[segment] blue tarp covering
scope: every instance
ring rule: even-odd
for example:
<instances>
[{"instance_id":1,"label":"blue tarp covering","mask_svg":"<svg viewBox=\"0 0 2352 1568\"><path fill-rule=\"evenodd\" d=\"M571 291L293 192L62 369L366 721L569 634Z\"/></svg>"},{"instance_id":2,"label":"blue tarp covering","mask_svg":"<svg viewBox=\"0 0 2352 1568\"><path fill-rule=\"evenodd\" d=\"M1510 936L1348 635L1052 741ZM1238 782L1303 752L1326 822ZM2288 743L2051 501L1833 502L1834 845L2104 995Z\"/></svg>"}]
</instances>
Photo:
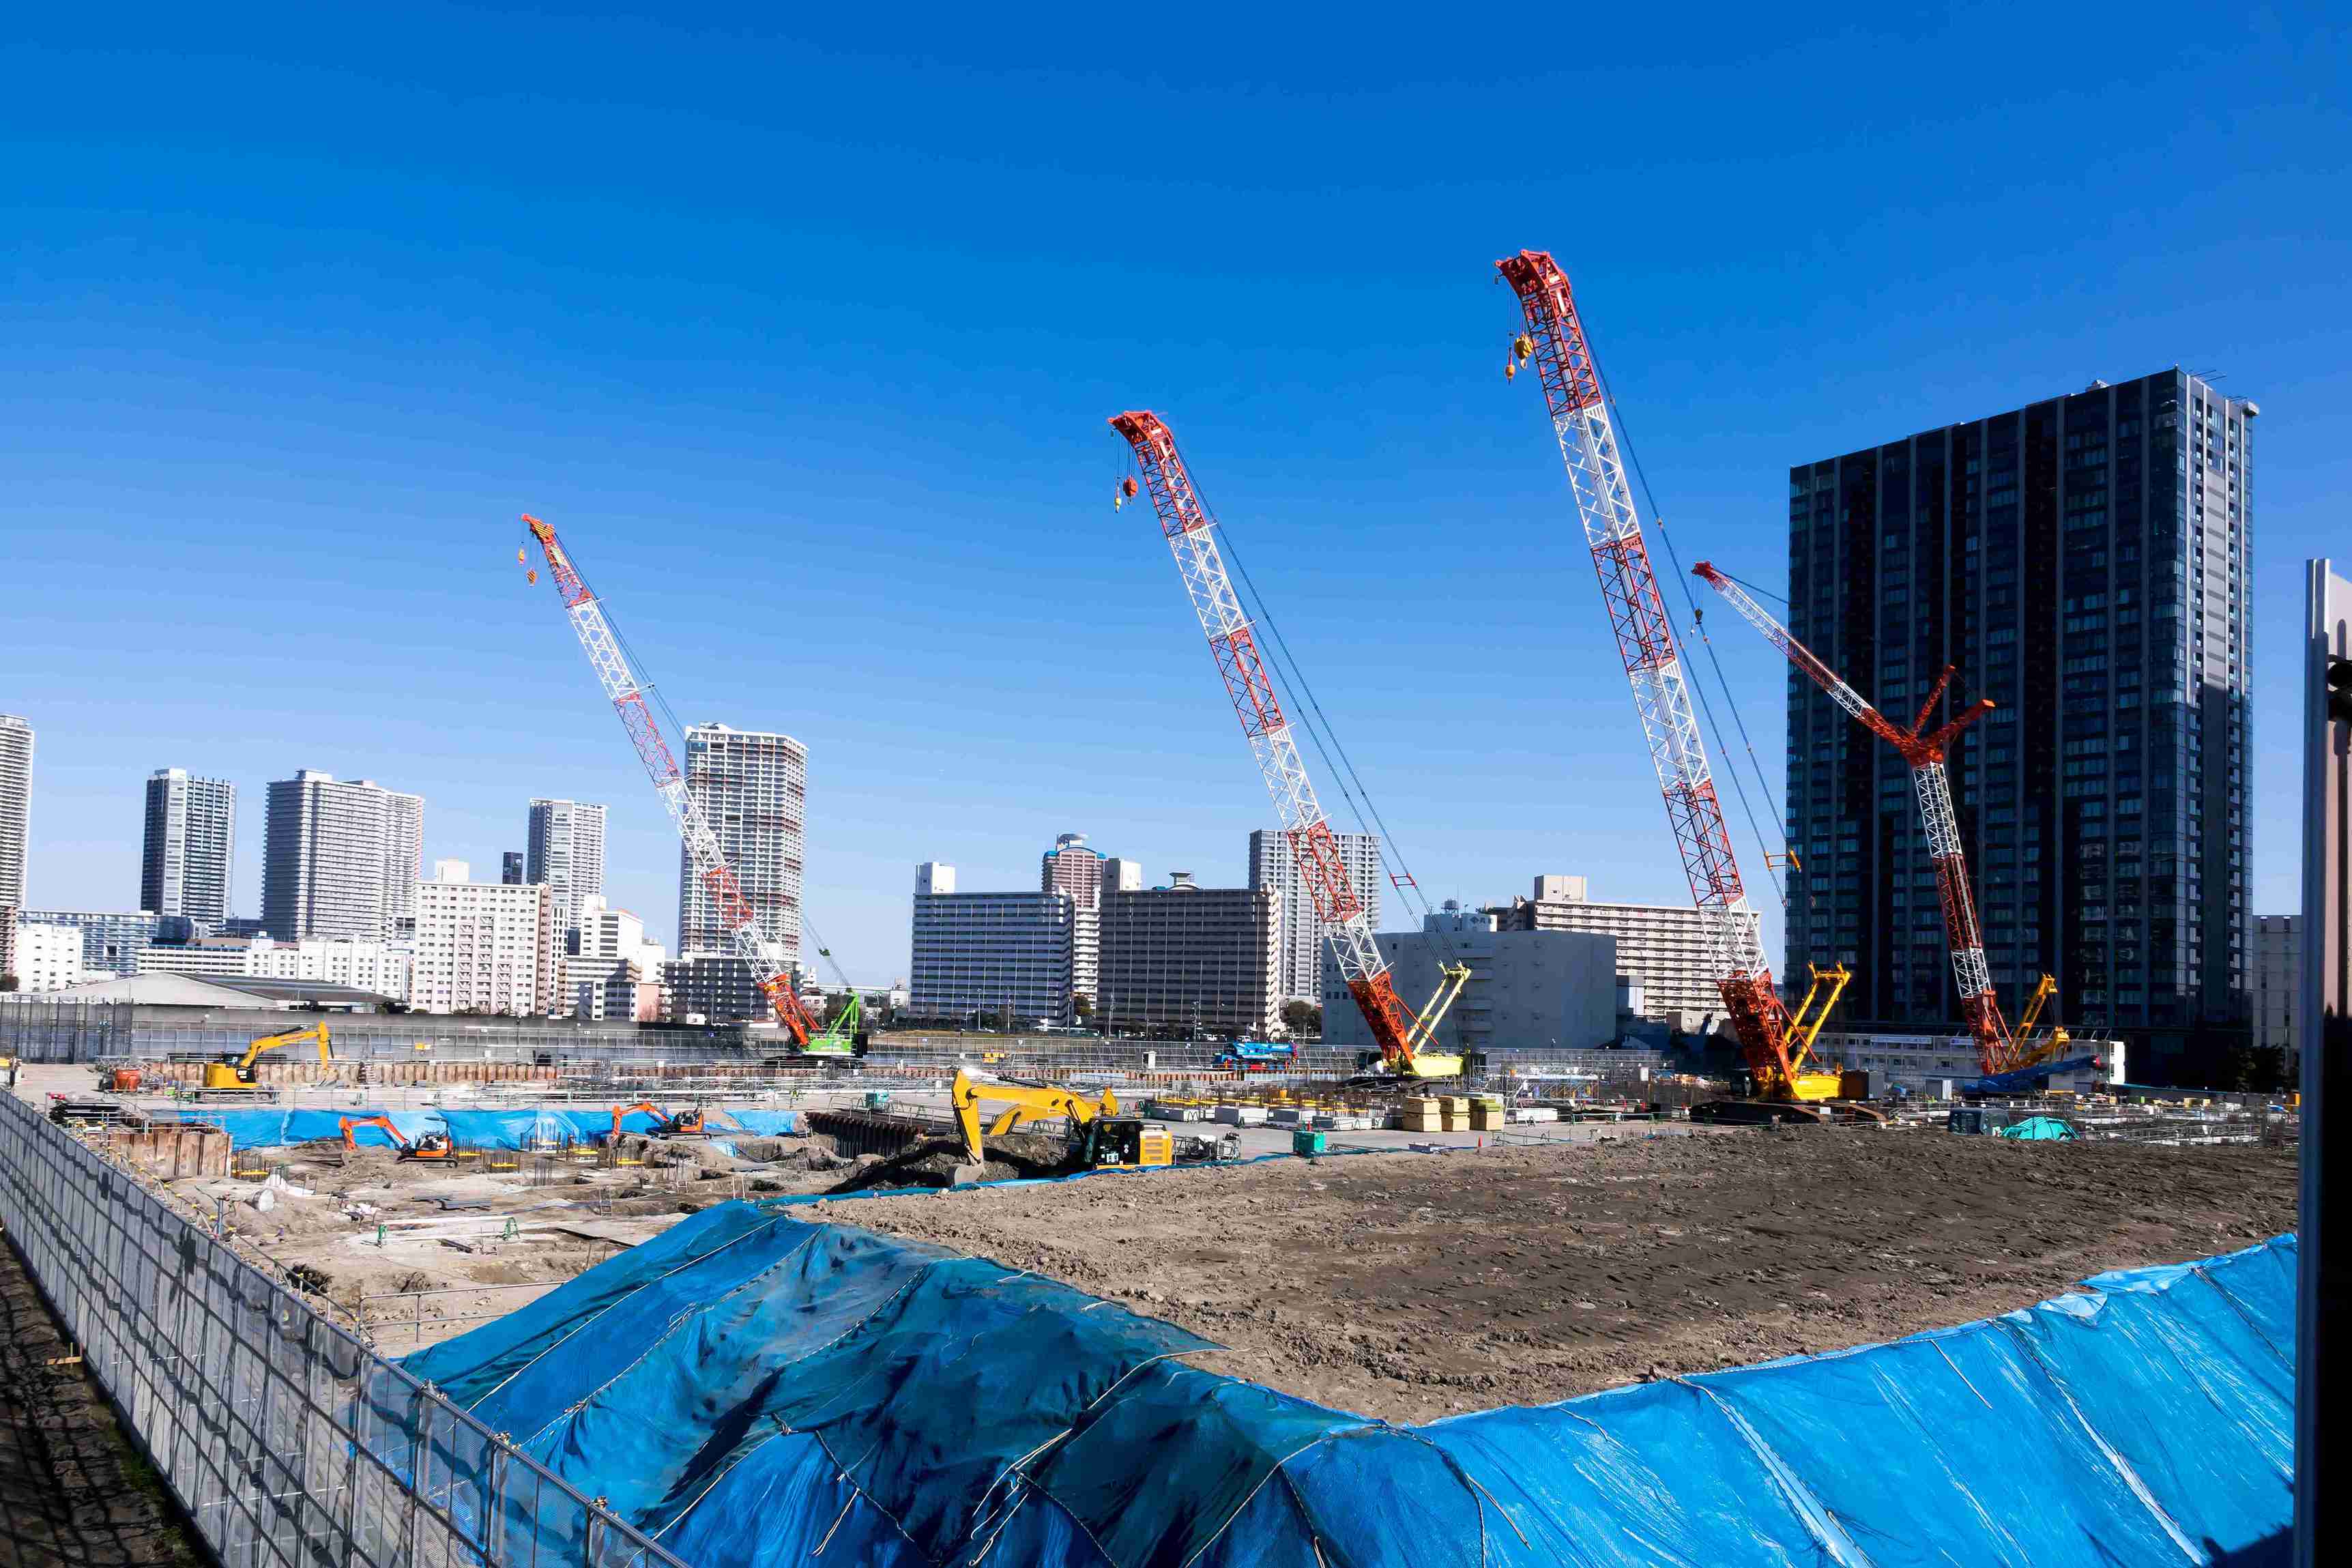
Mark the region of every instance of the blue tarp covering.
<instances>
[{"instance_id":1,"label":"blue tarp covering","mask_svg":"<svg viewBox=\"0 0 2352 1568\"><path fill-rule=\"evenodd\" d=\"M1048 1280L858 1229L733 1203L709 1210L496 1322L406 1358L405 1365L692 1564L754 1568L807 1562L1077 1565L1587 1564L1591 1565L2032 1563L2050 1568L2263 1561L2290 1517L2294 1238L2197 1264L2098 1277L2082 1295L1896 1342L1402 1427L1351 1416L1183 1363L1197 1337Z\"/></svg>"},{"instance_id":2,"label":"blue tarp covering","mask_svg":"<svg viewBox=\"0 0 2352 1568\"><path fill-rule=\"evenodd\" d=\"M426 1131L447 1131L462 1147L517 1150L559 1147L564 1142L594 1142L610 1135L611 1109L551 1108L492 1110L285 1110L274 1108L243 1108L187 1112L183 1120L218 1125L229 1133L235 1150L340 1139L341 1121L386 1115L411 1140ZM712 1110L707 1112L707 1124L714 1131L775 1136L797 1132L800 1112L790 1110ZM394 1142L379 1128L353 1129L354 1142L362 1147L391 1148ZM658 1119L640 1110L624 1118L624 1131L649 1133Z\"/></svg>"}]
</instances>

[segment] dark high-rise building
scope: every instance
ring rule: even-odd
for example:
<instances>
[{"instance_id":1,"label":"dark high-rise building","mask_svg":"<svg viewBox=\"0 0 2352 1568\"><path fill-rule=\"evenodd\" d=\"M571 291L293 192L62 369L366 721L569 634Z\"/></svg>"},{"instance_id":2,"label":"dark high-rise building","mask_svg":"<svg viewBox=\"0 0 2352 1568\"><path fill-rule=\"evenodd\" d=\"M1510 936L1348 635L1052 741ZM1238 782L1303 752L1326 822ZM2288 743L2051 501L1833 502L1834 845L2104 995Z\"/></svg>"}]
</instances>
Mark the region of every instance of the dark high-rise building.
<instances>
[{"instance_id":1,"label":"dark high-rise building","mask_svg":"<svg viewBox=\"0 0 2352 1568\"><path fill-rule=\"evenodd\" d=\"M1998 704L1953 750L1950 774L1994 982L2011 1016L2042 972L2057 976L2063 1015L2076 1034L2108 1033L2131 1042L2131 1076L2152 1083L2207 1077L2222 1048L2245 1042L2252 921L2246 905L2251 432L2256 407L2177 369L1790 468L1790 628L1890 716L1907 723L1948 662L1958 668L1938 719L1983 695ZM1845 1010L1856 1019L1936 1026L1958 1019L1938 897L1906 766L1793 669L1789 676L1788 826L1805 868L1790 878L1786 973L1840 960L1857 970Z\"/></svg>"},{"instance_id":2,"label":"dark high-rise building","mask_svg":"<svg viewBox=\"0 0 2352 1568\"><path fill-rule=\"evenodd\" d=\"M525 866L525 853L521 851L506 851L502 857L501 885L526 885Z\"/></svg>"},{"instance_id":3,"label":"dark high-rise building","mask_svg":"<svg viewBox=\"0 0 2352 1568\"><path fill-rule=\"evenodd\" d=\"M195 777L180 768L156 769L146 784L140 909L166 916L184 916L212 930L229 916L235 841L236 792L233 782Z\"/></svg>"}]
</instances>

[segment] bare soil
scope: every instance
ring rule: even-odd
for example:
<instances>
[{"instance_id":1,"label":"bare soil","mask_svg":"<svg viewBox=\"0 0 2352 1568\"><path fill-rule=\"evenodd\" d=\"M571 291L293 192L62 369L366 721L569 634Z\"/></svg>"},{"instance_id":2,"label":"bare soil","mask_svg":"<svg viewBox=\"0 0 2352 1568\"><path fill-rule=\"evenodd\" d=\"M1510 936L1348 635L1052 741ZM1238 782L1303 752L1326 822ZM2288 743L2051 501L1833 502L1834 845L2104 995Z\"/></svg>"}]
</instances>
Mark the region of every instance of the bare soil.
<instances>
[{"instance_id":1,"label":"bare soil","mask_svg":"<svg viewBox=\"0 0 2352 1568\"><path fill-rule=\"evenodd\" d=\"M1099 1178L1056 1185L816 1204L803 1214L933 1242L1055 1278L1191 1329L1226 1346L1195 1363L1337 1407L1404 1422L1506 1404L1539 1404L1637 1380L1877 1342L2032 1304L2105 1268L2179 1261L2243 1247L2294 1226L2294 1152L2252 1146L2189 1149L2091 1142L2017 1142L1921 1130L1813 1129L1422 1155L1381 1154Z\"/></svg>"}]
</instances>

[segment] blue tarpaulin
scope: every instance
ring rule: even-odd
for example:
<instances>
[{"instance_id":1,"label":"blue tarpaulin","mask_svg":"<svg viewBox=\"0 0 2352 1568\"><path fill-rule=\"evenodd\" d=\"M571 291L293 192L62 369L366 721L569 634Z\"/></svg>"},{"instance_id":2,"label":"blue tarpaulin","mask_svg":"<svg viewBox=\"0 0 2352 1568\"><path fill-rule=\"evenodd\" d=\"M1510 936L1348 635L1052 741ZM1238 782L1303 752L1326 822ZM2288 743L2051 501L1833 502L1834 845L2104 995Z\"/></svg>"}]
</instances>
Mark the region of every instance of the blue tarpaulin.
<instances>
[{"instance_id":1,"label":"blue tarpaulin","mask_svg":"<svg viewBox=\"0 0 2352 1568\"><path fill-rule=\"evenodd\" d=\"M426 1131L449 1131L461 1148L520 1150L559 1147L567 1142L592 1143L609 1136L612 1127L611 1109L547 1108L491 1110L386 1110L371 1108L341 1110L290 1110L275 1108L229 1109L185 1112L184 1121L222 1126L237 1150L340 1139L341 1121L385 1115L412 1141ZM799 1112L792 1110L712 1110L707 1111L706 1123L712 1131L783 1136L799 1131ZM394 1142L379 1128L354 1128L352 1140L362 1147L391 1148ZM659 1119L638 1110L623 1119L625 1131L651 1132Z\"/></svg>"},{"instance_id":2,"label":"blue tarpaulin","mask_svg":"<svg viewBox=\"0 0 2352 1568\"><path fill-rule=\"evenodd\" d=\"M2290 1516L2294 1237L2196 1264L2109 1274L2038 1307L1898 1342L1402 1427L1350 1415L1184 1363L1206 1341L1049 1280L908 1241L733 1203L708 1210L492 1324L406 1357L405 1367L699 1568L805 1563L1083 1565L1586 1564L2033 1564L2053 1568L2218 1562L2277 1536Z\"/></svg>"}]
</instances>

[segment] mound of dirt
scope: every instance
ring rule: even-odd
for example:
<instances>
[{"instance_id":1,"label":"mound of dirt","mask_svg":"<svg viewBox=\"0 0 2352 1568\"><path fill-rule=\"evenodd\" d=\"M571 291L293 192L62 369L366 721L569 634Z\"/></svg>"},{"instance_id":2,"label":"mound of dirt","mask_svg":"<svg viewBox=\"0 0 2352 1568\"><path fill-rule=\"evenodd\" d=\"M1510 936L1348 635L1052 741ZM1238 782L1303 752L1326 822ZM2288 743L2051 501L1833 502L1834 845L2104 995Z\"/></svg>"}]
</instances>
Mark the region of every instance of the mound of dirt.
<instances>
[{"instance_id":1,"label":"mound of dirt","mask_svg":"<svg viewBox=\"0 0 2352 1568\"><path fill-rule=\"evenodd\" d=\"M854 1173L829 1190L838 1194L877 1188L942 1188L951 1184L956 1172L968 1163L961 1141L952 1138L929 1139L894 1157L861 1163ZM1013 1132L984 1141L988 1157L979 1180L996 1181L1066 1174L1077 1168L1066 1141L1058 1135Z\"/></svg>"}]
</instances>

